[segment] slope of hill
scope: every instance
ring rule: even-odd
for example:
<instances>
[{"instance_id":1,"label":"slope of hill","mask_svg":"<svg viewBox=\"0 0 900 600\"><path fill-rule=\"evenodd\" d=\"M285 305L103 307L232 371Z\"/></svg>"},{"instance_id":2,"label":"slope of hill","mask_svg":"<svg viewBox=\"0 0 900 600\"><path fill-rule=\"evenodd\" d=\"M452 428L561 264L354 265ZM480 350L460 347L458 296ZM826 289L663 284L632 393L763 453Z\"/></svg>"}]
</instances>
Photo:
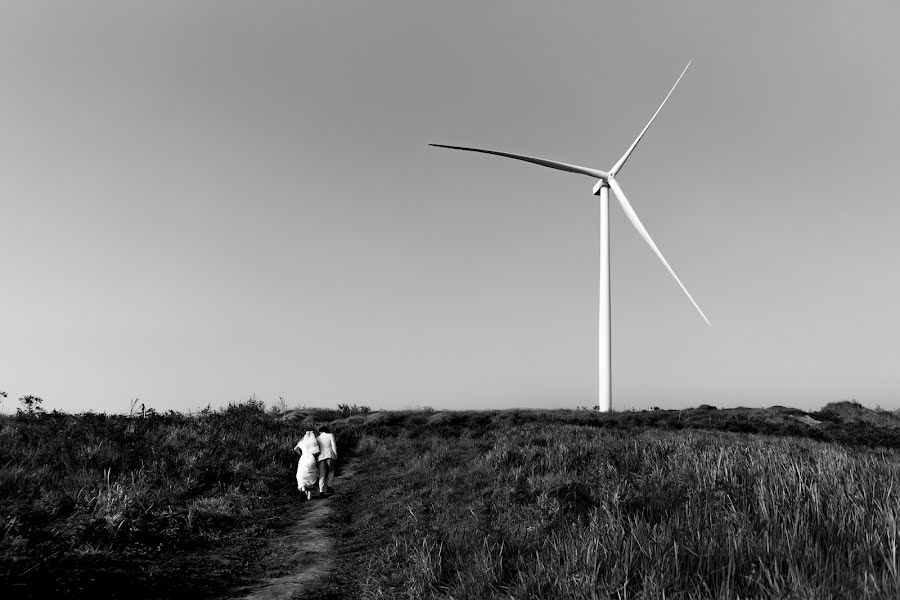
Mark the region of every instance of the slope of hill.
<instances>
[{"instance_id":1,"label":"slope of hill","mask_svg":"<svg viewBox=\"0 0 900 600\"><path fill-rule=\"evenodd\" d=\"M589 589L640 597L900 597L898 514L900 426L896 414L847 403L832 404L813 414L785 407L598 413L589 410L399 411L344 415L336 410L300 409L277 415L252 401L219 411L139 417L56 413L0 417L0 565L0 591L4 597L89 596L144 598L166 596L221 597L251 585L265 574L268 539L301 518L305 509L294 490L292 446L304 429L329 422L344 456L356 462L352 480L338 478L331 531L339 552L335 578L318 593L321 598L440 597L590 597Z\"/></svg>"}]
</instances>

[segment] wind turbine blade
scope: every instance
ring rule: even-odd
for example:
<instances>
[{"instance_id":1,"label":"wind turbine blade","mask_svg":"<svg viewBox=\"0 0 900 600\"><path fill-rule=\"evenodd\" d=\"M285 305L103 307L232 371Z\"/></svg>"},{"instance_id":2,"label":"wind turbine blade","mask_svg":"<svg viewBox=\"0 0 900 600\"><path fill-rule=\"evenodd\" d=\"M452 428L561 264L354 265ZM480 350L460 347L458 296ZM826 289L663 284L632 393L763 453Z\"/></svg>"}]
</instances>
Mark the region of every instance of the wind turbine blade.
<instances>
[{"instance_id":1,"label":"wind turbine blade","mask_svg":"<svg viewBox=\"0 0 900 600\"><path fill-rule=\"evenodd\" d=\"M662 102L657 110L643 129L628 149L610 170L610 175L615 176L625 163L633 151L664 105L678 84L692 62L690 61L680 75Z\"/></svg>"},{"instance_id":2,"label":"wind turbine blade","mask_svg":"<svg viewBox=\"0 0 900 600\"><path fill-rule=\"evenodd\" d=\"M498 151L466 147L437 144L429 144L430 146L482 153L505 157L536 164L558 170L586 175L599 179L605 179L608 174L602 171L565 163L528 156Z\"/></svg>"},{"instance_id":3,"label":"wind turbine blade","mask_svg":"<svg viewBox=\"0 0 900 600\"><path fill-rule=\"evenodd\" d=\"M679 285L706 323L710 326L712 325L667 261L650 236L627 199L621 187L613 177L609 177L607 181L617 197L622 208L631 223L652 249Z\"/></svg>"}]
</instances>

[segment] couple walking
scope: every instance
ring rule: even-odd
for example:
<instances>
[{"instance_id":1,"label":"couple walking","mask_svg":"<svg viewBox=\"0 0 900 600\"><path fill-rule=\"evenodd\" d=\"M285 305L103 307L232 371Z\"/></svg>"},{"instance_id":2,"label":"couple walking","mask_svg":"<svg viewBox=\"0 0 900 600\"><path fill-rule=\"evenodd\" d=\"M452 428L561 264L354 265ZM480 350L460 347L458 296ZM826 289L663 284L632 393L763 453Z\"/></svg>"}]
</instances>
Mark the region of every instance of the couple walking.
<instances>
[{"instance_id":1,"label":"couple walking","mask_svg":"<svg viewBox=\"0 0 900 600\"><path fill-rule=\"evenodd\" d=\"M307 500L311 500L314 489L318 486L319 495L323 496L332 492L331 485L334 477L335 463L337 456L337 450L335 440L328 426L324 425L318 428L318 437L313 431L308 430L294 448L294 452L300 455L296 476L297 480L298 490L306 493Z\"/></svg>"}]
</instances>

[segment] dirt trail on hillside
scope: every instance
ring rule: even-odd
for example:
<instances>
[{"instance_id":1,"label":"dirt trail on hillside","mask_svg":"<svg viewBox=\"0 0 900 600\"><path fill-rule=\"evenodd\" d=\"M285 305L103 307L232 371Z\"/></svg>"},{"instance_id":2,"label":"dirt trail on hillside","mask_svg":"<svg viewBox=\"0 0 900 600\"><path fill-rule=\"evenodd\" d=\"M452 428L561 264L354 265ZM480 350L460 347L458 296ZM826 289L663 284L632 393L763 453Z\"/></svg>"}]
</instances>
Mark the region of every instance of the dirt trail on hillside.
<instances>
[{"instance_id":1,"label":"dirt trail on hillside","mask_svg":"<svg viewBox=\"0 0 900 600\"><path fill-rule=\"evenodd\" d=\"M332 503L333 497L314 497L310 502L298 497L298 502L304 503L303 510L298 521L271 539L267 545L266 554L270 559L269 575L257 585L242 590L239 597L245 600L292 600L318 597L322 586L332 577L336 559L335 552L336 544L329 534L327 525L333 513ZM340 477L335 479L335 486L346 490L348 480L353 474L352 468L348 465L341 470Z\"/></svg>"}]
</instances>

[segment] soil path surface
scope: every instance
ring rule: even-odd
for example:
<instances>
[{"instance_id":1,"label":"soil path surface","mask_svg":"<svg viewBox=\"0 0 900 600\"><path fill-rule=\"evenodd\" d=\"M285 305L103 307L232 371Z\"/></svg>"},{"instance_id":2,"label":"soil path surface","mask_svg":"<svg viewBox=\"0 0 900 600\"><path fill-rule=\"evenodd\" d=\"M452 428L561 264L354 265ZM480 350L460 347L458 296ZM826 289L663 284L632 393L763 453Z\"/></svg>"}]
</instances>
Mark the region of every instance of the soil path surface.
<instances>
[{"instance_id":1,"label":"soil path surface","mask_svg":"<svg viewBox=\"0 0 900 600\"><path fill-rule=\"evenodd\" d=\"M335 529L335 514L346 502L341 503L339 495L350 493L353 471L352 464L346 464L341 471L340 477L335 479L335 484L342 492L324 497L314 497L308 501L298 496L298 501L303 503L299 520L269 540L265 552L266 576L259 584L240 590L238 597L247 600L293 600L309 598L335 597L336 580L337 553L338 546L334 539Z\"/></svg>"}]
</instances>

